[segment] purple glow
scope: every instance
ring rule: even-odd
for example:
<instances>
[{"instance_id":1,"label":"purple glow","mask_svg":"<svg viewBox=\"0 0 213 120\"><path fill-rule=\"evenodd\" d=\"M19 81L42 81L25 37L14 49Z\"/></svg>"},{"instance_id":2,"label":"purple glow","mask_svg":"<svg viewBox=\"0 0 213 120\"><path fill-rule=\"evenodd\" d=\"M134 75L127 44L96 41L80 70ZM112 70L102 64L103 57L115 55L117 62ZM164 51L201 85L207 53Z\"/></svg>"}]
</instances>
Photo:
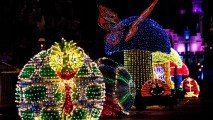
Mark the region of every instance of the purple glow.
<instances>
[{"instance_id":1,"label":"purple glow","mask_svg":"<svg viewBox=\"0 0 213 120\"><path fill-rule=\"evenodd\" d=\"M191 47L190 50L191 48L191 52L197 52L198 51L198 47L197 43L192 43L190 47Z\"/></svg>"},{"instance_id":2,"label":"purple glow","mask_svg":"<svg viewBox=\"0 0 213 120\"><path fill-rule=\"evenodd\" d=\"M180 14L183 14L181 15L185 14L186 11L183 9L181 9L180 12Z\"/></svg>"},{"instance_id":3,"label":"purple glow","mask_svg":"<svg viewBox=\"0 0 213 120\"><path fill-rule=\"evenodd\" d=\"M192 3L193 7L192 12L195 13L202 13L202 1L195 1L193 2Z\"/></svg>"},{"instance_id":4,"label":"purple glow","mask_svg":"<svg viewBox=\"0 0 213 120\"><path fill-rule=\"evenodd\" d=\"M176 51L180 52L178 53L185 52L185 45L183 44L178 44L176 49L178 50Z\"/></svg>"},{"instance_id":5,"label":"purple glow","mask_svg":"<svg viewBox=\"0 0 213 120\"><path fill-rule=\"evenodd\" d=\"M202 13L202 9L200 8L194 7L193 9L193 13Z\"/></svg>"}]
</instances>

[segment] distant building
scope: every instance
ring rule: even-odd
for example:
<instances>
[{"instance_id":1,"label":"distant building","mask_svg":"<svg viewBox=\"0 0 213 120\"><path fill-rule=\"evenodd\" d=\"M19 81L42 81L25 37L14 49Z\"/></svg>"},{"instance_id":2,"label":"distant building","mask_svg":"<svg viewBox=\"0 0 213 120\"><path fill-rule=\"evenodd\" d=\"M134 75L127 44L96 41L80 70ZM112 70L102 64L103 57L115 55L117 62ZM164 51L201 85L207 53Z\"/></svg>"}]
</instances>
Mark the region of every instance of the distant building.
<instances>
[{"instance_id":1,"label":"distant building","mask_svg":"<svg viewBox=\"0 0 213 120\"><path fill-rule=\"evenodd\" d=\"M176 31L173 29L167 29L165 30L169 33L172 45L174 48L180 55L184 63L189 67L190 71L190 76L194 77L195 79L202 80L204 76L203 75L203 68L205 53L204 55L205 49L205 42L203 36L202 38L203 30L203 15L202 4L202 0L192 0L191 9L192 7L191 11L187 11L187 9L183 7L179 8L179 20L181 20L177 22L182 22L185 24L177 24L181 26L177 26L174 28L182 28L180 29L176 29Z\"/></svg>"}]
</instances>

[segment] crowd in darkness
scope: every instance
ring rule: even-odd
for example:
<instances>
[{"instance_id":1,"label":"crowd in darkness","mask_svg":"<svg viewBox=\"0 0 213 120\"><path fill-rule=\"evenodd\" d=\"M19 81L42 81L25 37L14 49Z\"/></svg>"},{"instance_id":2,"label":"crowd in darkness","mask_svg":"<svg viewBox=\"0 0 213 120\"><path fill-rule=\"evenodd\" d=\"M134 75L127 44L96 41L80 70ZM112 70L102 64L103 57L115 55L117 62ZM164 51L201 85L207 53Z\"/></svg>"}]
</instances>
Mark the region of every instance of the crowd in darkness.
<instances>
[{"instance_id":1,"label":"crowd in darkness","mask_svg":"<svg viewBox=\"0 0 213 120\"><path fill-rule=\"evenodd\" d=\"M68 40L73 40L80 46L94 59L105 56L104 49L104 39L106 32L99 27L97 21L99 13L97 5L104 5L109 8L116 12L120 19L123 19L129 16L138 15L153 1L147 0L79 0L10 0L2 1L0 3L0 23L1 33L0 56L6 57L8 62L20 68L34 55L39 52L38 45L38 39L43 36L46 40L46 48L48 48L55 42L60 41L62 37ZM190 9L191 0L187 1L183 0L160 0L156 6L153 11L149 16L159 23L165 28L173 28L181 31L182 28L176 27L178 22L177 15L179 7L187 7L187 9ZM189 21L184 21L183 25L184 24L192 23Z\"/></svg>"}]
</instances>

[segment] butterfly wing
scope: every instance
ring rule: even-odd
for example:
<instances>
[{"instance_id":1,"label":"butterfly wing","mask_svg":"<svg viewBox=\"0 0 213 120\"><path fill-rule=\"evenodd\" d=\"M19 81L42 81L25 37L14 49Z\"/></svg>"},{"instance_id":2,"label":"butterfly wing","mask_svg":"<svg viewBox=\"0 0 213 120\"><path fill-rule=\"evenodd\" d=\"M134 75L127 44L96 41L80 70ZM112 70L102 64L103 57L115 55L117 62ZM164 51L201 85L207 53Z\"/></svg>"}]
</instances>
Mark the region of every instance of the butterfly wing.
<instances>
[{"instance_id":1,"label":"butterfly wing","mask_svg":"<svg viewBox=\"0 0 213 120\"><path fill-rule=\"evenodd\" d=\"M104 6L100 5L98 6L99 10L100 14L99 13L98 23L101 28L108 31L111 31L112 29L115 25L115 24L119 23L120 20L115 12L108 8Z\"/></svg>"}]
</instances>

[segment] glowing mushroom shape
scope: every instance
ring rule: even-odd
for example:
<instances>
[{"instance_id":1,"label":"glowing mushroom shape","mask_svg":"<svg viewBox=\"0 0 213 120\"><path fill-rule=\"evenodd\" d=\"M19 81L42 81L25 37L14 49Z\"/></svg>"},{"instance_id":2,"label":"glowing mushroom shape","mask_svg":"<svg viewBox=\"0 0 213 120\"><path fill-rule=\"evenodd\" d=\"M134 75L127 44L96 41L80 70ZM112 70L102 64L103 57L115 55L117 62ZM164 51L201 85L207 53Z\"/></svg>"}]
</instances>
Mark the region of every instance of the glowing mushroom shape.
<instances>
[{"instance_id":1,"label":"glowing mushroom shape","mask_svg":"<svg viewBox=\"0 0 213 120\"><path fill-rule=\"evenodd\" d=\"M132 16L122 20L120 20L116 13L110 9L103 6L98 6L100 12L98 22L100 27L109 32L106 37L105 52L107 55L111 55L113 53L117 52L121 52L125 50L130 50L135 49L154 52L156 51L160 51L164 53L170 53L170 50L171 46L169 37L167 33L162 26L158 24L158 23L151 19L146 18L150 13L154 7L158 0L154 0L154 2L139 16Z\"/></svg>"},{"instance_id":2,"label":"glowing mushroom shape","mask_svg":"<svg viewBox=\"0 0 213 120\"><path fill-rule=\"evenodd\" d=\"M151 19L147 18L158 1L159 0L154 0L151 5L140 14L140 16L131 16L122 20L118 16L115 12L108 8L104 6L100 5L98 6L100 14L99 15L98 23L100 27L109 32L106 36L105 43L105 53L108 55L119 52L124 52L124 59L127 58L127 63L124 62L124 67L133 75L133 80L136 86L137 91L141 91L141 88L144 83L151 78L153 73L152 68L151 59L151 52L159 51L168 54L171 52L171 45L169 37L167 33L162 26L155 21ZM140 99L136 99L135 106L140 106ZM136 92L136 98L140 98L141 96L140 92ZM139 71L135 71L135 69L138 70ZM138 64L131 64L136 63Z\"/></svg>"}]
</instances>

